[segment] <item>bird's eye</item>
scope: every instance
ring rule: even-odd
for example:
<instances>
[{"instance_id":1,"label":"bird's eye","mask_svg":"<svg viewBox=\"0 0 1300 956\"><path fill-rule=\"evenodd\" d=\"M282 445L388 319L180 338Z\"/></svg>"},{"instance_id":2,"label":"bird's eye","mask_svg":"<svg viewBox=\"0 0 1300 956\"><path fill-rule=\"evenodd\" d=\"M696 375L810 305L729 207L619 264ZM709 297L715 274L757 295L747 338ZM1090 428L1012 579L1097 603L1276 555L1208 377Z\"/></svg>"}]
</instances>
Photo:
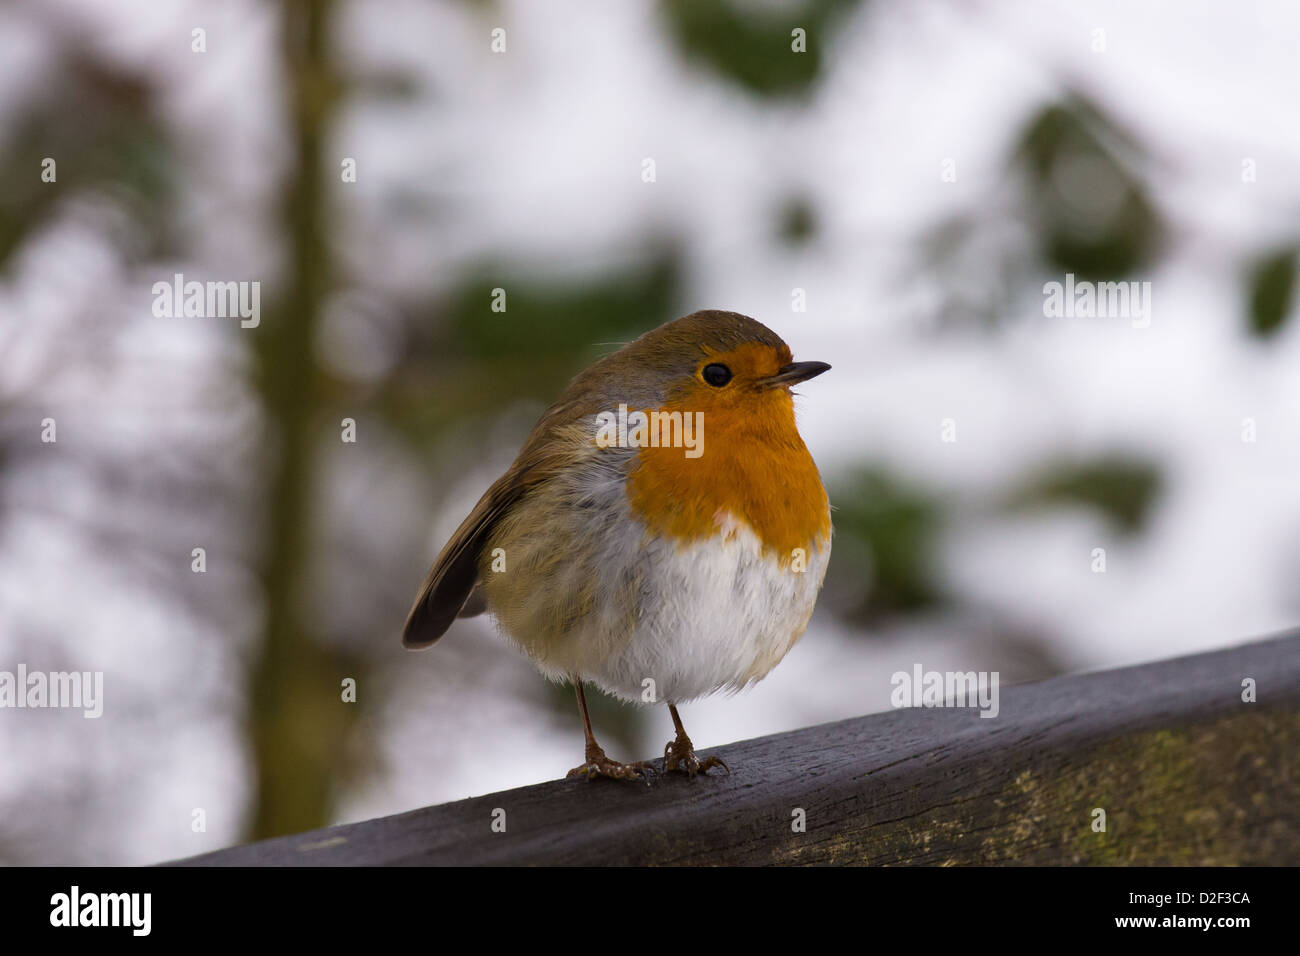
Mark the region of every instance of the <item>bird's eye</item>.
<instances>
[{"instance_id":1,"label":"bird's eye","mask_svg":"<svg viewBox=\"0 0 1300 956\"><path fill-rule=\"evenodd\" d=\"M724 387L732 378L732 372L726 365L714 363L704 367L701 374L705 382L714 387Z\"/></svg>"}]
</instances>

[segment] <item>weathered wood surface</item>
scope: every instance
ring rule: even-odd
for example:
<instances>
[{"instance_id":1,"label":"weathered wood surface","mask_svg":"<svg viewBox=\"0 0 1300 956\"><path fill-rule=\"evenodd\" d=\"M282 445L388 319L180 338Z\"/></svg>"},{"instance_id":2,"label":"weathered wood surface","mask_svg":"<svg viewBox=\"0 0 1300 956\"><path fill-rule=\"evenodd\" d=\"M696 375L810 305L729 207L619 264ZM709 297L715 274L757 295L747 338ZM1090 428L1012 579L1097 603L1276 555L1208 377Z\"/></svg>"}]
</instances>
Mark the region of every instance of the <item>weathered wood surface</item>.
<instances>
[{"instance_id":1,"label":"weathered wood surface","mask_svg":"<svg viewBox=\"0 0 1300 956\"><path fill-rule=\"evenodd\" d=\"M659 776L651 786L606 781L560 780L358 823L232 848L177 862L185 865L656 864L1300 864L1300 636L1300 632L1206 654L1003 689L996 719L963 709L903 709L733 744L716 750L734 770L731 776ZM1256 680L1258 701L1242 702L1242 681ZM1106 810L1106 832L1093 832L1094 808ZM493 810L505 810L506 832L492 832ZM806 813L806 832L792 832L795 809Z\"/></svg>"}]
</instances>

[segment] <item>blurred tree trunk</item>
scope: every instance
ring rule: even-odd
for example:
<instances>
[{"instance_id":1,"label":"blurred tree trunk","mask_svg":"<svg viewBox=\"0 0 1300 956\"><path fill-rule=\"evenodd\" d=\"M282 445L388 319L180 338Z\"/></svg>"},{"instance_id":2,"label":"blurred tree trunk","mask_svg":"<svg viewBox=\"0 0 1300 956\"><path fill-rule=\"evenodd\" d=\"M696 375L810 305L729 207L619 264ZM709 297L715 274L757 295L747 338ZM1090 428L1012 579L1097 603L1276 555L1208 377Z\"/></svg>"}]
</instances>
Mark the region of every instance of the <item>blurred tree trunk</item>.
<instances>
[{"instance_id":1,"label":"blurred tree trunk","mask_svg":"<svg viewBox=\"0 0 1300 956\"><path fill-rule=\"evenodd\" d=\"M287 175L282 221L286 245L286 272L281 294L256 332L259 383L267 425L268 459L261 572L265 604L264 641L252 671L248 730L255 760L256 796L247 830L250 838L257 839L315 828L329 822L332 786L357 704L342 703L340 685L343 677L360 677L349 664L310 637L303 628L299 603L304 597L313 486L313 442L317 439L319 386L313 355L313 333L330 277L328 245L325 240L327 194L322 146L336 94L328 62L328 29L332 0L286 0L283 7L283 48L292 159Z\"/></svg>"}]
</instances>

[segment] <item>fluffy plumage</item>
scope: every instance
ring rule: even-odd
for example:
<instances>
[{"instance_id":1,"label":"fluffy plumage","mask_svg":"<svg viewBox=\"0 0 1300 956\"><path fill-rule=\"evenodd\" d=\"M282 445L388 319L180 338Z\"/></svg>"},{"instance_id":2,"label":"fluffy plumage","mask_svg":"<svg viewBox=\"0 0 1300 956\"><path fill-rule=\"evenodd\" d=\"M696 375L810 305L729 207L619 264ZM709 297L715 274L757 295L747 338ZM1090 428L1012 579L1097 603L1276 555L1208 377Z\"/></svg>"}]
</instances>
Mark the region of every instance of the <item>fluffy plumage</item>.
<instances>
[{"instance_id":1,"label":"fluffy plumage","mask_svg":"<svg viewBox=\"0 0 1300 956\"><path fill-rule=\"evenodd\" d=\"M789 389L764 383L792 360L786 343L760 323L732 312L698 312L655 329L579 374L541 419L513 465L487 492L436 560L406 623L404 644L425 647L439 637L458 614L484 605L548 677L585 679L626 700L641 700L651 679L656 700L681 702L722 689L737 689L765 676L804 632L830 557L830 507L815 467L796 429ZM632 409L704 412L704 455L688 460L680 448L600 448L595 443L597 413L616 410L620 402ZM736 375L726 388L712 388L700 378L703 366L724 361ZM504 558L504 570L494 570L494 558Z\"/></svg>"}]
</instances>

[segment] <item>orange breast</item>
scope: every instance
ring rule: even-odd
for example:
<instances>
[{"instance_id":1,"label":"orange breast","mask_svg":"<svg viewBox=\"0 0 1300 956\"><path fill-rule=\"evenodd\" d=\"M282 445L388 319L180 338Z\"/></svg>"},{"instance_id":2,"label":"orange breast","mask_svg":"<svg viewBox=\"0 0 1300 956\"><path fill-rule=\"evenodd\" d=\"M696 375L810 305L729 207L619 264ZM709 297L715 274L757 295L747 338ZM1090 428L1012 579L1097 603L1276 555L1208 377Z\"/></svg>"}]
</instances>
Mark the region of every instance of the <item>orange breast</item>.
<instances>
[{"instance_id":1,"label":"orange breast","mask_svg":"<svg viewBox=\"0 0 1300 956\"><path fill-rule=\"evenodd\" d=\"M756 394L742 405L728 402L702 406L669 406L667 410L703 414L703 454L689 459L679 447L640 448L638 463L628 478L627 491L632 511L654 532L683 542L732 533L735 518L746 522L783 567L790 562L796 549L806 549L830 535L829 502L814 462L796 429L791 396L784 388Z\"/></svg>"}]
</instances>

